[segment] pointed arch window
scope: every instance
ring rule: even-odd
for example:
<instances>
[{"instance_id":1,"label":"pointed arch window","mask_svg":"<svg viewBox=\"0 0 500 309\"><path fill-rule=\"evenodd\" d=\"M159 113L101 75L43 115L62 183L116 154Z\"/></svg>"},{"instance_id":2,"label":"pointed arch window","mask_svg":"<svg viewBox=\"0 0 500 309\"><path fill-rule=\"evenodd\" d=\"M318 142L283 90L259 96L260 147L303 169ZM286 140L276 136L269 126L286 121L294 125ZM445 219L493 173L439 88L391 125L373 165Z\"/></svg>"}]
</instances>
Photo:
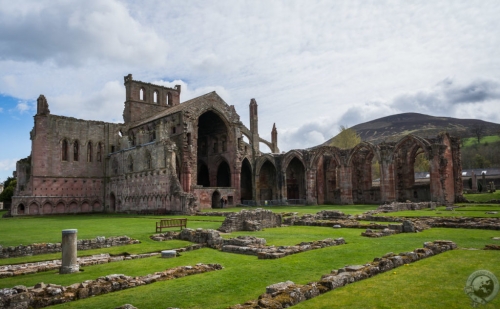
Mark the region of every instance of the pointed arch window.
<instances>
[{"instance_id":1,"label":"pointed arch window","mask_svg":"<svg viewBox=\"0 0 500 309\"><path fill-rule=\"evenodd\" d=\"M145 99L145 92L144 88L141 88L139 92L139 99L142 101L146 100Z\"/></svg>"},{"instance_id":2,"label":"pointed arch window","mask_svg":"<svg viewBox=\"0 0 500 309\"><path fill-rule=\"evenodd\" d=\"M172 96L170 92L168 92L166 96L166 104L167 106L171 106L172 104Z\"/></svg>"},{"instance_id":3,"label":"pointed arch window","mask_svg":"<svg viewBox=\"0 0 500 309\"><path fill-rule=\"evenodd\" d=\"M153 94L153 101L154 103L158 103L158 91L155 90Z\"/></svg>"},{"instance_id":4,"label":"pointed arch window","mask_svg":"<svg viewBox=\"0 0 500 309\"><path fill-rule=\"evenodd\" d=\"M134 133L132 132L129 134L131 146L135 146L136 144L136 137Z\"/></svg>"},{"instance_id":5,"label":"pointed arch window","mask_svg":"<svg viewBox=\"0 0 500 309\"><path fill-rule=\"evenodd\" d=\"M97 162L101 162L102 160L102 144L99 142L97 146Z\"/></svg>"},{"instance_id":6,"label":"pointed arch window","mask_svg":"<svg viewBox=\"0 0 500 309\"><path fill-rule=\"evenodd\" d=\"M92 142L89 141L87 145L87 162L92 162L93 160L93 149L92 149L93 147Z\"/></svg>"},{"instance_id":7,"label":"pointed arch window","mask_svg":"<svg viewBox=\"0 0 500 309\"><path fill-rule=\"evenodd\" d=\"M62 146L61 153L62 161L68 161L68 143L66 139L65 138L62 142Z\"/></svg>"},{"instance_id":8,"label":"pointed arch window","mask_svg":"<svg viewBox=\"0 0 500 309\"><path fill-rule=\"evenodd\" d=\"M76 139L76 141L74 141L73 146L73 159L74 161L78 161L79 159L79 143Z\"/></svg>"}]
</instances>

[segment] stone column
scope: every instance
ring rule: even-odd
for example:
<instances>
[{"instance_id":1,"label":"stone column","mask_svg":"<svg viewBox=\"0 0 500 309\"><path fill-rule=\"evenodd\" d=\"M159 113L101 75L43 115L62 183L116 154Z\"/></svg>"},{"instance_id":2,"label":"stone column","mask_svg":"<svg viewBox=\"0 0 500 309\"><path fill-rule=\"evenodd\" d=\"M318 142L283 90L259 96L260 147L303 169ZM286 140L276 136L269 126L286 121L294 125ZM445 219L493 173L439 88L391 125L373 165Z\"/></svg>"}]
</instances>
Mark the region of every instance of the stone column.
<instances>
[{"instance_id":1,"label":"stone column","mask_svg":"<svg viewBox=\"0 0 500 309\"><path fill-rule=\"evenodd\" d=\"M62 231L62 246L61 244L62 252L62 264L60 268L60 274L68 274L72 273L79 272L79 266L77 263L77 229L68 229Z\"/></svg>"}]
</instances>

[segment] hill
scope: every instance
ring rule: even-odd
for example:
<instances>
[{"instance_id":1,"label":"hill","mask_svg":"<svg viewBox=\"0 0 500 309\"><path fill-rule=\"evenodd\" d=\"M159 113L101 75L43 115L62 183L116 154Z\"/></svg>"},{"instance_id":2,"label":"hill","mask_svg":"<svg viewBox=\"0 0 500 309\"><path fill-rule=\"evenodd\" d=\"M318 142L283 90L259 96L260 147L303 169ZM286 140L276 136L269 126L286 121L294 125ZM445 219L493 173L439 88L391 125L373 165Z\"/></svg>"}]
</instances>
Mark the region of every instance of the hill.
<instances>
[{"instance_id":1,"label":"hill","mask_svg":"<svg viewBox=\"0 0 500 309\"><path fill-rule=\"evenodd\" d=\"M409 134L414 134L423 137L434 137L441 132L445 131L453 135L463 137L475 137L472 129L475 127L480 127L484 129L484 136L491 135L496 135L500 130L500 124L485 121L476 119L462 119L447 117L437 117L416 113L402 113L377 119L350 127L357 132L363 141L368 141L377 144L385 141L389 142L398 140L402 137ZM323 144L329 145L335 137L334 137Z\"/></svg>"}]
</instances>

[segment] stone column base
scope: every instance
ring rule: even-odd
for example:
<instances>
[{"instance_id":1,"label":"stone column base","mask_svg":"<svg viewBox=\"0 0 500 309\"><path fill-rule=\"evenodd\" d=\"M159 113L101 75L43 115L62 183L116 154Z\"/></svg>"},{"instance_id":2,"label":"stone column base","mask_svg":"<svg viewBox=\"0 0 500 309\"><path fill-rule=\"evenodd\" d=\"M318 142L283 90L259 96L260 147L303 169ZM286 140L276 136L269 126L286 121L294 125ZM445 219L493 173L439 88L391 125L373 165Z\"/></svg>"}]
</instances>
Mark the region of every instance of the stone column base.
<instances>
[{"instance_id":1,"label":"stone column base","mask_svg":"<svg viewBox=\"0 0 500 309\"><path fill-rule=\"evenodd\" d=\"M59 270L59 273L62 274L67 274L79 272L79 265L74 265L70 266L61 266Z\"/></svg>"}]
</instances>

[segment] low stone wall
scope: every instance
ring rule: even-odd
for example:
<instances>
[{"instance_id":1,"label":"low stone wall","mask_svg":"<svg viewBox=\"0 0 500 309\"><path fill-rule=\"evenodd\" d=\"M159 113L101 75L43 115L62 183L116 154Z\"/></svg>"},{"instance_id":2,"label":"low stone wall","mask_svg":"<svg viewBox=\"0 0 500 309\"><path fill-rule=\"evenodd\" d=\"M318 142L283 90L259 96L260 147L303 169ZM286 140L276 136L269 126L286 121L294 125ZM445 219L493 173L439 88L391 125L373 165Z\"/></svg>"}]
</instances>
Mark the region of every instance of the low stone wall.
<instances>
[{"instance_id":1,"label":"low stone wall","mask_svg":"<svg viewBox=\"0 0 500 309\"><path fill-rule=\"evenodd\" d=\"M258 259L276 259L285 257L289 255L295 254L307 251L345 244L345 240L342 238L335 239L327 238L328 239L310 242L303 242L294 246L267 246L259 244L249 245L225 245L222 247L222 251L227 252L241 254L254 255L258 256Z\"/></svg>"},{"instance_id":2,"label":"low stone wall","mask_svg":"<svg viewBox=\"0 0 500 309\"><path fill-rule=\"evenodd\" d=\"M108 293L153 283L159 281L169 280L178 278L222 269L222 266L218 264L198 264L195 266L182 266L151 274L144 276L133 277L120 274L116 274L100 277L94 280L87 280L81 283L77 283L67 286L39 283L33 287L27 287L20 285L10 288L0 289L0 308L13 309L41 308Z\"/></svg>"},{"instance_id":3,"label":"low stone wall","mask_svg":"<svg viewBox=\"0 0 500 309\"><path fill-rule=\"evenodd\" d=\"M221 226L218 230L225 233L228 233L236 231L256 231L261 230L265 228L269 228L280 227L282 223L282 218L280 214L276 214L269 210L265 210L260 208L253 210L244 210L244 209L237 213L232 213L228 215Z\"/></svg>"},{"instance_id":4,"label":"low stone wall","mask_svg":"<svg viewBox=\"0 0 500 309\"><path fill-rule=\"evenodd\" d=\"M194 216L223 216L225 217L230 215L234 212L228 212L216 211L212 211L210 212L197 212L194 214L191 215Z\"/></svg>"},{"instance_id":5,"label":"low stone wall","mask_svg":"<svg viewBox=\"0 0 500 309\"><path fill-rule=\"evenodd\" d=\"M330 227L361 228L376 230L388 228L388 225L379 224L375 222L389 222L402 223L405 221L410 221L416 226L418 231L431 227L462 228L479 229L500 230L500 218L483 218L461 217L420 217L416 218L383 216L377 216L367 213L361 215L347 216L343 219L323 219L324 215L318 215L320 211L317 215L307 214L300 217L296 216L291 216L283 218L283 223L287 225L318 226ZM359 223L361 220L371 222L368 224Z\"/></svg>"},{"instance_id":6,"label":"low stone wall","mask_svg":"<svg viewBox=\"0 0 500 309\"><path fill-rule=\"evenodd\" d=\"M197 243L201 246L204 246L226 252L241 254L254 255L261 259L272 259L281 258L289 255L311 250L332 246L345 244L345 239L339 238L334 240L329 238L324 240L309 242L304 242L294 246L266 246L266 239L249 236L239 236L235 238L227 239L223 239L217 231L209 229L197 229L195 230L187 228L179 232L168 231L167 233L154 235L150 238L157 241L179 239Z\"/></svg>"},{"instance_id":7,"label":"low stone wall","mask_svg":"<svg viewBox=\"0 0 500 309\"><path fill-rule=\"evenodd\" d=\"M402 253L398 255L389 253L380 258L375 258L373 262L363 265L356 265L348 266L333 271L329 274L322 276L321 280L304 285L296 284L290 281L274 284L266 288L266 293L259 296L258 300L251 300L245 303L229 307L231 309L259 309L270 308L277 309L289 307L351 283L362 280L407 264L456 248L456 244L450 241L436 240L437 241L424 243L424 248L415 249L413 252Z\"/></svg>"},{"instance_id":8,"label":"low stone wall","mask_svg":"<svg viewBox=\"0 0 500 309\"><path fill-rule=\"evenodd\" d=\"M405 220L401 225L397 224L389 224L388 227L382 230L374 231L372 229L368 229L360 235L362 236L375 238L381 237L388 236L400 233L411 233L420 232L426 229L431 228L428 225L418 220Z\"/></svg>"},{"instance_id":9,"label":"low stone wall","mask_svg":"<svg viewBox=\"0 0 500 309\"><path fill-rule=\"evenodd\" d=\"M384 204L379 206L376 211L371 211L371 213L383 213L403 211L413 210L430 209L435 209L439 204L435 202L418 202L420 203L408 202L403 203L401 202L393 202L390 204Z\"/></svg>"},{"instance_id":10,"label":"low stone wall","mask_svg":"<svg viewBox=\"0 0 500 309\"><path fill-rule=\"evenodd\" d=\"M0 265L0 279L3 278L37 273L46 271L59 269L62 263L61 260L52 260L48 261L10 265ZM150 253L142 254L111 256L108 253L77 258L77 264L81 267L100 264L104 264L119 261L145 258L158 255L161 253L156 252L154 253Z\"/></svg>"},{"instance_id":11,"label":"low stone wall","mask_svg":"<svg viewBox=\"0 0 500 309\"><path fill-rule=\"evenodd\" d=\"M61 252L61 243L35 243L33 244L24 246L24 245L4 247L0 246L0 258L9 258L44 254ZM94 239L83 239L77 240L77 250L85 250L105 248L116 246L120 246L140 243L140 241L131 238L127 236L108 237L108 238L99 236Z\"/></svg>"}]
</instances>

